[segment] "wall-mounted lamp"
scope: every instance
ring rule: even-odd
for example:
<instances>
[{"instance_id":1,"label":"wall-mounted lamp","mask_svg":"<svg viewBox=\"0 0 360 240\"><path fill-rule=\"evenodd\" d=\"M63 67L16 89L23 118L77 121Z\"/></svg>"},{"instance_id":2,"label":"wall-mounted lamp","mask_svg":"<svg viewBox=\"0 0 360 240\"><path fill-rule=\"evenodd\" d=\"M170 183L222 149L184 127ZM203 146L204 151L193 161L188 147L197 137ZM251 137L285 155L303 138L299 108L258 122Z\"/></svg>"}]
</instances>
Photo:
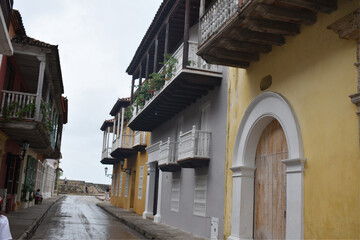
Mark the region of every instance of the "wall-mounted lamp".
<instances>
[{"instance_id":1,"label":"wall-mounted lamp","mask_svg":"<svg viewBox=\"0 0 360 240\"><path fill-rule=\"evenodd\" d=\"M105 176L111 178L112 178L112 174L107 174L108 168L109 167L105 167L104 171L105 169Z\"/></svg>"},{"instance_id":2,"label":"wall-mounted lamp","mask_svg":"<svg viewBox=\"0 0 360 240\"><path fill-rule=\"evenodd\" d=\"M121 169L124 173L125 172L130 175L131 173L131 169L129 169L123 168L125 160L124 162L124 159L121 159L120 162Z\"/></svg>"}]
</instances>

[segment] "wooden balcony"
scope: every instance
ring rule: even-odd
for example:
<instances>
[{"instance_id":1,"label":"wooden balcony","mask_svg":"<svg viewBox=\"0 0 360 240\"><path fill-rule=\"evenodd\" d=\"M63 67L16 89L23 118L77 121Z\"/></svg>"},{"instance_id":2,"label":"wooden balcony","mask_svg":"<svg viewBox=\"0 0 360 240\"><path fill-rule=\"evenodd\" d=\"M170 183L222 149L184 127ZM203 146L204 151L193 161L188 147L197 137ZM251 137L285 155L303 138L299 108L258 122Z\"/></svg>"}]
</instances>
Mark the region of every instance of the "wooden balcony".
<instances>
[{"instance_id":1,"label":"wooden balcony","mask_svg":"<svg viewBox=\"0 0 360 240\"><path fill-rule=\"evenodd\" d=\"M207 8L207 10L200 20L201 35L200 40L200 47L198 53L207 63L244 68L249 67L250 63L259 60L260 54L268 53L272 50L272 46L280 46L284 44L286 36L294 36L300 33L300 24L311 25L315 23L317 18L317 12L330 13L337 9L337 0L271 0L267 1L261 0L217 0L213 5Z\"/></svg>"},{"instance_id":2,"label":"wooden balcony","mask_svg":"<svg viewBox=\"0 0 360 240\"><path fill-rule=\"evenodd\" d=\"M147 147L146 140L147 133L142 131L135 131L134 138L134 143L133 148L139 151L143 151Z\"/></svg>"},{"instance_id":3,"label":"wooden balcony","mask_svg":"<svg viewBox=\"0 0 360 240\"><path fill-rule=\"evenodd\" d=\"M103 149L101 159L100 163L101 162L102 164L113 165L121 162L119 161L121 160L113 158L110 154L111 152L111 147L106 147L108 148Z\"/></svg>"},{"instance_id":4,"label":"wooden balcony","mask_svg":"<svg viewBox=\"0 0 360 240\"><path fill-rule=\"evenodd\" d=\"M180 166L186 168L194 168L198 167L207 166L210 160L211 140L211 132L199 130L196 130L196 126L193 126L192 130L185 133L180 133L179 144L179 148L178 152L179 152L177 161Z\"/></svg>"},{"instance_id":5,"label":"wooden balcony","mask_svg":"<svg viewBox=\"0 0 360 240\"><path fill-rule=\"evenodd\" d=\"M0 129L6 133L11 139L20 145L23 140L29 141L31 148L38 153L48 156L54 154L56 141L58 115L55 109L55 104L51 105L42 101L36 101L36 94L35 94L2 90L2 94L0 114Z\"/></svg>"},{"instance_id":6,"label":"wooden balcony","mask_svg":"<svg viewBox=\"0 0 360 240\"><path fill-rule=\"evenodd\" d=\"M159 159L158 163L159 169L165 172L175 172L181 170L181 167L177 162L178 142L170 141L170 138L167 139L169 140L163 143L161 141L159 148Z\"/></svg>"},{"instance_id":7,"label":"wooden balcony","mask_svg":"<svg viewBox=\"0 0 360 240\"><path fill-rule=\"evenodd\" d=\"M175 66L175 70L171 79L167 80L162 88L154 94L152 98L146 102L144 106L136 112L134 112L133 116L128 125L133 130L151 131L171 118L206 94L211 90L220 85L222 77L222 69L218 66L208 64L196 54L197 50L197 43L189 41L188 64L184 69L183 58L184 48L183 50L183 43L172 56L178 61Z\"/></svg>"},{"instance_id":8,"label":"wooden balcony","mask_svg":"<svg viewBox=\"0 0 360 240\"><path fill-rule=\"evenodd\" d=\"M112 144L112 148L111 153L110 155L114 158L118 159L122 159L127 158L137 153L139 151L133 148L134 144L134 134L123 134L122 136L116 137Z\"/></svg>"}]
</instances>

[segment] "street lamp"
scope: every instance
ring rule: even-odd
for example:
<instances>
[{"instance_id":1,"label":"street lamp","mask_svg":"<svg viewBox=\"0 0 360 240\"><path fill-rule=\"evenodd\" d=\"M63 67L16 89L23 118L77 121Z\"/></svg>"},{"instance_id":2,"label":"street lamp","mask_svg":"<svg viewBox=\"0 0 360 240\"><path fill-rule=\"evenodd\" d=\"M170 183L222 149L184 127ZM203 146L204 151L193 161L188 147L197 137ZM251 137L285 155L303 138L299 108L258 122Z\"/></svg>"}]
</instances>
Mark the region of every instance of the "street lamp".
<instances>
[{"instance_id":1,"label":"street lamp","mask_svg":"<svg viewBox=\"0 0 360 240\"><path fill-rule=\"evenodd\" d=\"M108 169L106 166L104 170L105 170L105 176L111 178L112 178L112 174L107 174Z\"/></svg>"}]
</instances>

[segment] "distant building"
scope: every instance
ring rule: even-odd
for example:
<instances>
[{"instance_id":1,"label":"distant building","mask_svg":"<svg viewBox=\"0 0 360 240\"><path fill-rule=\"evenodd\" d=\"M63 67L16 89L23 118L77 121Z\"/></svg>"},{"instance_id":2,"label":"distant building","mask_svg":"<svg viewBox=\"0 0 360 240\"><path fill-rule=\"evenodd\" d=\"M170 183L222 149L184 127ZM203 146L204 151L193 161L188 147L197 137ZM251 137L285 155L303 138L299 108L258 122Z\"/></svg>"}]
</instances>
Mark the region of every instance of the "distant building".
<instances>
[{"instance_id":1,"label":"distant building","mask_svg":"<svg viewBox=\"0 0 360 240\"><path fill-rule=\"evenodd\" d=\"M145 207L145 196L147 183L146 181L148 153L144 150L148 146L149 138L149 134L141 131L133 131L126 125L131 117L132 112L129 107L130 103L130 98L123 98L117 100L109 114L115 118L110 120L106 120L100 128L104 132L102 158L101 163L107 165L113 165L111 192L110 201L114 205L126 209L131 210L141 215Z\"/></svg>"}]
</instances>

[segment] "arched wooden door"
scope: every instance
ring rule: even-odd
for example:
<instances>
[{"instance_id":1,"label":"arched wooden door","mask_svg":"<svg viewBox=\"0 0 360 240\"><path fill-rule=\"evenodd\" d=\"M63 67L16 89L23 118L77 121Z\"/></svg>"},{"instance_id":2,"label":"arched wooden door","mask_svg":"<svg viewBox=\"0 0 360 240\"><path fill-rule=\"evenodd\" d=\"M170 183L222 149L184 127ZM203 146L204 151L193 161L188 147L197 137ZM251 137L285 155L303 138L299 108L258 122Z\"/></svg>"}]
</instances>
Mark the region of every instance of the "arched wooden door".
<instances>
[{"instance_id":1,"label":"arched wooden door","mask_svg":"<svg viewBox=\"0 0 360 240\"><path fill-rule=\"evenodd\" d=\"M254 222L254 239L285 239L286 219L286 184L285 167L281 160L288 158L288 151L286 139L283 129L277 120L273 120L264 130L258 143L255 162L256 169L255 173Z\"/></svg>"}]
</instances>

